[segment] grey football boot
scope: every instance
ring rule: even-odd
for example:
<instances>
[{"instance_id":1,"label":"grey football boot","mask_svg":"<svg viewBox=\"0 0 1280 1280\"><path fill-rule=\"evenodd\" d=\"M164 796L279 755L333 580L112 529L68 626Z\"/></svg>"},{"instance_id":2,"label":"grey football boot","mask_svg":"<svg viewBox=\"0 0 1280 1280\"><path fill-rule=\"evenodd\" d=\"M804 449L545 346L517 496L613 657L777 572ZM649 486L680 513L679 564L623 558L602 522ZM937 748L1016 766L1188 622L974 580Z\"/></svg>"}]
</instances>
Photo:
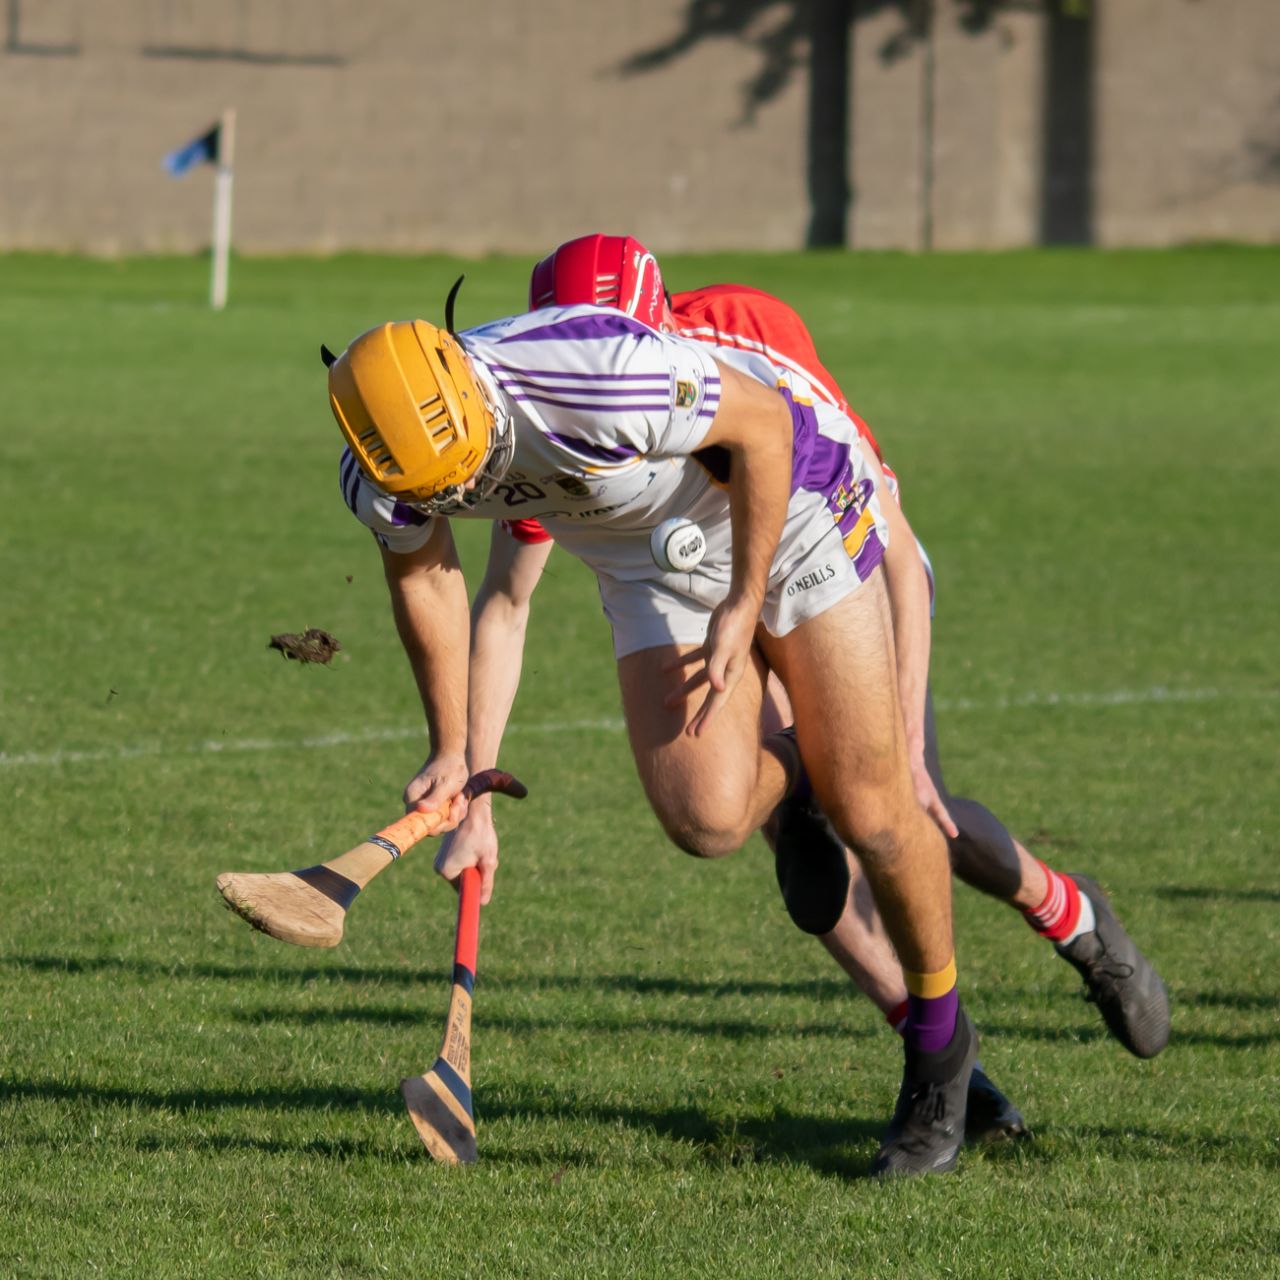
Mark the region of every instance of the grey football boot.
<instances>
[{"instance_id":1,"label":"grey football boot","mask_svg":"<svg viewBox=\"0 0 1280 1280\"><path fill-rule=\"evenodd\" d=\"M908 1176L950 1171L954 1167L965 1138L967 1099L978 1050L977 1034L961 1008L951 1042L941 1052L921 1052L907 1045L904 1073L895 1111L870 1172L875 1177Z\"/></svg>"},{"instance_id":2,"label":"grey football boot","mask_svg":"<svg viewBox=\"0 0 1280 1280\"><path fill-rule=\"evenodd\" d=\"M986 1075L980 1063L975 1062L968 1087L964 1129L966 1142L975 1145L987 1145L1025 1136L1028 1132L1023 1116L1019 1110Z\"/></svg>"},{"instance_id":3,"label":"grey football boot","mask_svg":"<svg viewBox=\"0 0 1280 1280\"><path fill-rule=\"evenodd\" d=\"M1090 877L1076 873L1066 873L1093 906L1096 927L1065 945L1055 944L1058 953L1079 971L1086 985L1086 999L1097 1005L1112 1035L1132 1053L1141 1058L1153 1058L1166 1047L1171 1029L1167 991L1158 974L1128 935L1113 912L1106 894Z\"/></svg>"}]
</instances>

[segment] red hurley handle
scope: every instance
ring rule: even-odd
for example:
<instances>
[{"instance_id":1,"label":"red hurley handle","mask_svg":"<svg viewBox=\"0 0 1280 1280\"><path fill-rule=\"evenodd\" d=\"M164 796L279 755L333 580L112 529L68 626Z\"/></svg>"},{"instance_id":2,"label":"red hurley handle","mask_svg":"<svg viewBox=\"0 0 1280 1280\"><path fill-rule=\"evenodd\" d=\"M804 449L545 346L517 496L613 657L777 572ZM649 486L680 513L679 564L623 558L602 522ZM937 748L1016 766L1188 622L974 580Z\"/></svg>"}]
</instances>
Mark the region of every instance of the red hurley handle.
<instances>
[{"instance_id":1,"label":"red hurley handle","mask_svg":"<svg viewBox=\"0 0 1280 1280\"><path fill-rule=\"evenodd\" d=\"M459 888L459 904L454 958L455 976L459 966L465 968L474 980L477 958L481 878L478 868L469 866L461 874Z\"/></svg>"}]
</instances>

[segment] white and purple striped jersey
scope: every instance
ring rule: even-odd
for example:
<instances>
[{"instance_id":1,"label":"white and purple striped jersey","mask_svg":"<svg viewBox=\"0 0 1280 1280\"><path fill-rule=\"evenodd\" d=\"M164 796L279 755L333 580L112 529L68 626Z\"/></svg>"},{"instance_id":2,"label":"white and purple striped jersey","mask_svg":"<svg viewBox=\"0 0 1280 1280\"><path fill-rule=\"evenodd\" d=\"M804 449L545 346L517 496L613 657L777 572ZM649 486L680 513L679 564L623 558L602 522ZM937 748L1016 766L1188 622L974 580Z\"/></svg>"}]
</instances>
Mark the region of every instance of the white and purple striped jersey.
<instances>
[{"instance_id":1,"label":"white and purple striped jersey","mask_svg":"<svg viewBox=\"0 0 1280 1280\"><path fill-rule=\"evenodd\" d=\"M720 370L708 345L655 331L616 310L586 306L540 309L463 332L458 336L477 373L512 411L514 454L506 475L485 500L448 518L510 519L536 517L562 546L597 571L622 581L662 577L649 552L649 533L662 519L681 514L700 524L709 547L698 573L712 587L727 586L732 555L727 494L692 455L703 443L719 404ZM838 527L843 538L859 524L871 492L850 420L826 404L812 404L794 380L781 389L791 409L795 432L795 463L788 526L818 519L810 544ZM430 519L386 496L364 478L350 452L343 452L340 481L347 505L389 551L409 552L423 545L429 535ZM770 386L778 385L777 369L763 357L719 351L715 354Z\"/></svg>"}]
</instances>

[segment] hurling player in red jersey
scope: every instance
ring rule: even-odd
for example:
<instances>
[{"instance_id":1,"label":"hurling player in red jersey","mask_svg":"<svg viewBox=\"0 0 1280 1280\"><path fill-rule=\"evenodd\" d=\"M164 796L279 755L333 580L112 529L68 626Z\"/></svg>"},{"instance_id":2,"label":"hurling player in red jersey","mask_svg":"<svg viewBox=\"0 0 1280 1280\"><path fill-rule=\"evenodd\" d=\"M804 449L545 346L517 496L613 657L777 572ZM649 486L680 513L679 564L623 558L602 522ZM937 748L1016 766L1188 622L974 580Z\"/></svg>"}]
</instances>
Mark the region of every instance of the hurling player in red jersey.
<instances>
[{"instance_id":1,"label":"hurling player in red jersey","mask_svg":"<svg viewBox=\"0 0 1280 1280\"><path fill-rule=\"evenodd\" d=\"M1137 1056L1154 1056L1168 1038L1168 1001L1159 978L1116 920L1102 891L1086 876L1059 873L1031 855L982 804L947 792L940 767L928 680L932 573L897 501L881 502L892 524L885 564L894 628L899 697L918 800L947 837L955 873L965 882L1015 907L1082 975L1112 1034ZM720 347L764 354L784 377L792 373L851 419L875 460L884 490L898 498L898 483L868 425L852 412L838 384L821 363L808 330L794 310L773 296L744 286L718 285L667 296L654 256L630 237L588 236L569 242L538 263L531 278L530 306L587 302L617 308L653 326ZM777 848L779 880L788 909L800 927L819 936L828 950L895 1026L900 1026L908 999L902 972L878 919L866 880L813 807L787 801L766 831ZM488 571L474 605L469 760L472 769L492 766L517 687L529 601L553 544L537 521L516 518L496 527ZM473 804L471 815L441 848L437 869L452 879L467 865L480 866L487 901L498 859L498 842L487 800ZM763 727L766 734L790 722L786 694L771 677ZM1020 1116L1002 1099L1007 1110L992 1128L1020 1128ZM661 798L650 793L661 819Z\"/></svg>"}]
</instances>

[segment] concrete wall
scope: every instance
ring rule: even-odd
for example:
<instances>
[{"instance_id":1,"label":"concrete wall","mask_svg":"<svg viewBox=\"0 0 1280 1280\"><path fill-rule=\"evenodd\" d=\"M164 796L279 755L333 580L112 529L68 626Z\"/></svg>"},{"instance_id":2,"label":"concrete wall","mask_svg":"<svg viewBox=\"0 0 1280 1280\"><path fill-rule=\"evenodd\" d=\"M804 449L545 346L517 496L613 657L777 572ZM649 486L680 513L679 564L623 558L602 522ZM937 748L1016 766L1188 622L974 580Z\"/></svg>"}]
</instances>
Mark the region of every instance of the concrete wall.
<instances>
[{"instance_id":1,"label":"concrete wall","mask_svg":"<svg viewBox=\"0 0 1280 1280\"><path fill-rule=\"evenodd\" d=\"M1056 239L1055 201L1088 202L1077 218L1083 234L1066 236L1108 245L1164 245L1201 239L1280 242L1280 0L1092 0L1091 84L1072 83L1083 69L1059 61L1057 81L1050 74L1049 28L1042 5L1028 3L989 8L983 23L971 20L981 6L937 0L931 32L913 31L904 6L863 2L855 30L850 164L858 197L849 218L850 243L867 247L998 248ZM1049 137L1050 129L1082 131L1080 137Z\"/></svg>"},{"instance_id":2,"label":"concrete wall","mask_svg":"<svg viewBox=\"0 0 1280 1280\"><path fill-rule=\"evenodd\" d=\"M241 252L369 249L533 252L586 229L626 229L667 250L800 247L809 221L806 140L809 135L807 4L770 0L190 0L0 0L8 21L0 54L0 248L187 251L208 243L211 173L207 166L176 182L161 171L161 156L210 125L227 105L237 107L235 242ZM849 168L854 194L847 221L850 244L881 247L996 247L1036 242L1061 175L1046 172L1046 120L1065 118L1046 107L1048 24L1038 3L936 0L933 26L917 23L924 0L856 0L852 5ZM1103 244L1162 244L1197 238L1280 239L1280 0L1093 0L1091 116L1083 157L1088 234Z\"/></svg>"},{"instance_id":3,"label":"concrete wall","mask_svg":"<svg viewBox=\"0 0 1280 1280\"><path fill-rule=\"evenodd\" d=\"M210 171L173 181L161 171L161 155L205 129L229 104L237 107L236 244L243 252L349 249L533 250L597 227L627 228L667 247L794 246L805 227L804 80L800 73L747 125L742 87L760 59L745 41L789 17L790 4L759 6L758 23L732 37L700 39L689 51L636 74L624 71L627 60L677 41L685 29L684 0L362 0L242 0L217 4L152 0L21 0L18 38L0 58L0 246L74 247L106 252L190 248L209 240Z\"/></svg>"},{"instance_id":4,"label":"concrete wall","mask_svg":"<svg viewBox=\"0 0 1280 1280\"><path fill-rule=\"evenodd\" d=\"M1108 53L1099 64L1097 171L1097 239L1104 244L1169 244L1194 239L1240 239L1264 242L1280 241L1280 0L1113 0L1102 9L1099 40Z\"/></svg>"}]
</instances>

